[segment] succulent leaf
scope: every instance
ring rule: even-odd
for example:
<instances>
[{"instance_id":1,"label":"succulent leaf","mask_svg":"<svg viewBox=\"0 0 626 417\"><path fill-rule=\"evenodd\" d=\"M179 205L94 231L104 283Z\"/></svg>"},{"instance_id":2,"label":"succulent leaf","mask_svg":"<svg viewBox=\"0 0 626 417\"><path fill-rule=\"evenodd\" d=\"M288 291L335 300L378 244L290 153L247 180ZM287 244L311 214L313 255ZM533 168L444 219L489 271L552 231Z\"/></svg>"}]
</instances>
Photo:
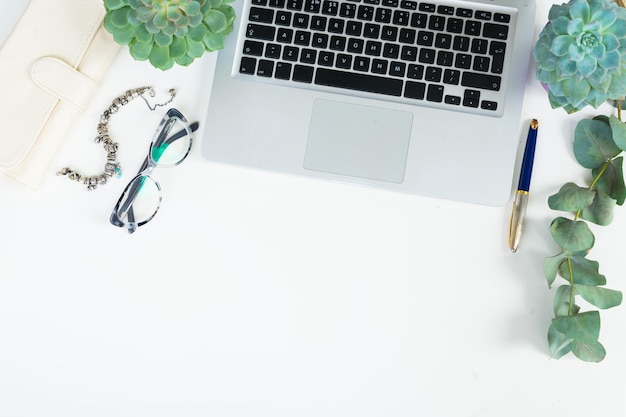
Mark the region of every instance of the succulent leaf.
<instances>
[{"instance_id":1,"label":"succulent leaf","mask_svg":"<svg viewBox=\"0 0 626 417\"><path fill-rule=\"evenodd\" d=\"M555 108L560 107L571 113L589 105L597 107L607 100L615 100L623 98L626 94L626 9L619 7L613 0L571 0L565 4L552 6L549 13L548 22L541 32L533 52L536 62L536 77L547 88L551 105Z\"/></svg>"},{"instance_id":2,"label":"succulent leaf","mask_svg":"<svg viewBox=\"0 0 626 417\"><path fill-rule=\"evenodd\" d=\"M104 26L113 36L116 42L129 45L131 56L138 60L149 60L152 65L163 70L169 69L175 64L187 66L206 52L222 49L225 43L225 36L232 32L235 15L234 9L228 4L232 0L104 0L106 12Z\"/></svg>"}]
</instances>

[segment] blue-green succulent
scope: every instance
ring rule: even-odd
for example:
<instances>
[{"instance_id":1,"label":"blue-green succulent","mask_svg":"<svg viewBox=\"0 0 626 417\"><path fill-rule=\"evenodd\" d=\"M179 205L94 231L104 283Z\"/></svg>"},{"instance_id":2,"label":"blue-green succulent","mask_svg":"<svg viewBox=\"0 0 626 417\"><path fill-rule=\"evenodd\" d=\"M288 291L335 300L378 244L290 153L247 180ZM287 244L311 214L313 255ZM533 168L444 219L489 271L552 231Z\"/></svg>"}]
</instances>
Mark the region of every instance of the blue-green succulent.
<instances>
[{"instance_id":1,"label":"blue-green succulent","mask_svg":"<svg viewBox=\"0 0 626 417\"><path fill-rule=\"evenodd\" d=\"M186 67L206 52L222 49L225 43L225 37L232 32L235 15L233 8L228 4L234 0L104 0L105 12L104 26L113 36L116 42L123 45L128 45L131 56L140 61L149 60L154 67L164 70L171 68L175 63Z\"/></svg>"},{"instance_id":2,"label":"blue-green succulent","mask_svg":"<svg viewBox=\"0 0 626 417\"><path fill-rule=\"evenodd\" d=\"M574 112L590 104L595 108L608 100L620 100L626 96L626 10L610 0L572 0L567 3L559 5L553 5L549 11L548 22L540 34L533 53L536 60L536 78L547 88L550 102L553 108L563 107L567 112Z\"/></svg>"}]
</instances>

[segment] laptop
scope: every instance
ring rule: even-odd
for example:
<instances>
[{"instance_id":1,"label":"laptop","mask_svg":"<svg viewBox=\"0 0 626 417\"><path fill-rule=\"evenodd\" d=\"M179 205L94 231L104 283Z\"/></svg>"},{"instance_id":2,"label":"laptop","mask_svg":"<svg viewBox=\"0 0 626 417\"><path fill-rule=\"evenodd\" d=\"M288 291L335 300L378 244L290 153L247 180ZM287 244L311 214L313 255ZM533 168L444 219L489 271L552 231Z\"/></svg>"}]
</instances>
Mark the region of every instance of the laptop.
<instances>
[{"instance_id":1,"label":"laptop","mask_svg":"<svg viewBox=\"0 0 626 417\"><path fill-rule=\"evenodd\" d=\"M235 0L236 17L234 32L218 55L202 141L202 153L208 160L456 201L496 206L505 204L511 196L518 143L523 129L520 117L534 33L535 0Z\"/></svg>"}]
</instances>

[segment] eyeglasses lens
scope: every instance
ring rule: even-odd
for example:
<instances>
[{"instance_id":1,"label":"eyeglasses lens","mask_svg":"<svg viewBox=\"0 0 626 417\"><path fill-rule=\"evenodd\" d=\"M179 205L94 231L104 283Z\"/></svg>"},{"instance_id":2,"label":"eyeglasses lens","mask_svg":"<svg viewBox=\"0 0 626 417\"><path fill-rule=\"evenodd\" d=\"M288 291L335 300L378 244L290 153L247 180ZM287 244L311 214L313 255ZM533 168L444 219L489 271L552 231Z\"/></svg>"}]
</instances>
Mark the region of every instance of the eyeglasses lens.
<instances>
[{"instance_id":1,"label":"eyeglasses lens","mask_svg":"<svg viewBox=\"0 0 626 417\"><path fill-rule=\"evenodd\" d=\"M191 138L188 124L175 117L171 117L166 123L163 128L163 132L167 135L160 135L152 146L151 151L151 157L157 166L165 167L179 164L187 155L190 149L191 143Z\"/></svg>"}]
</instances>

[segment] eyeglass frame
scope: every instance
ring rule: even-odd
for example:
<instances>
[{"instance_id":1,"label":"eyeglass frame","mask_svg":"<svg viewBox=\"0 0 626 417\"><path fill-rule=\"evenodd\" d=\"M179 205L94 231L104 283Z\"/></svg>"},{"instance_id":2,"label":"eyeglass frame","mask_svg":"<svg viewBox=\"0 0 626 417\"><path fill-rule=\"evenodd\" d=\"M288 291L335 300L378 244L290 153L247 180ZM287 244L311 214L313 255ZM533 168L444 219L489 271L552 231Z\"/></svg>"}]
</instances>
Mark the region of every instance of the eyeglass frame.
<instances>
[{"instance_id":1,"label":"eyeglass frame","mask_svg":"<svg viewBox=\"0 0 626 417\"><path fill-rule=\"evenodd\" d=\"M162 194L161 187L157 179L152 176L152 172L158 167L164 168L177 166L185 160L190 153L193 141L192 133L196 131L199 125L198 122L189 123L183 114L178 110L174 108L170 108L161 120L156 130L150 145L149 151L137 174L131 179L124 189L117 202L110 216L110 223L119 227L123 227L127 226L129 235L134 233L138 228L152 220L160 208L162 199ZM154 212L146 219L139 222L135 222L133 205L144 182L138 180L143 177L148 178L153 181L157 188L159 194L159 198L157 206ZM153 151L156 144L160 143L168 146L177 140L185 136L189 136L189 144L185 153L177 162L170 164L159 164L153 157ZM182 122L184 128L168 137L171 129L176 121ZM125 200L124 207L120 208L120 204ZM121 219L126 218L129 220L126 223Z\"/></svg>"}]
</instances>

